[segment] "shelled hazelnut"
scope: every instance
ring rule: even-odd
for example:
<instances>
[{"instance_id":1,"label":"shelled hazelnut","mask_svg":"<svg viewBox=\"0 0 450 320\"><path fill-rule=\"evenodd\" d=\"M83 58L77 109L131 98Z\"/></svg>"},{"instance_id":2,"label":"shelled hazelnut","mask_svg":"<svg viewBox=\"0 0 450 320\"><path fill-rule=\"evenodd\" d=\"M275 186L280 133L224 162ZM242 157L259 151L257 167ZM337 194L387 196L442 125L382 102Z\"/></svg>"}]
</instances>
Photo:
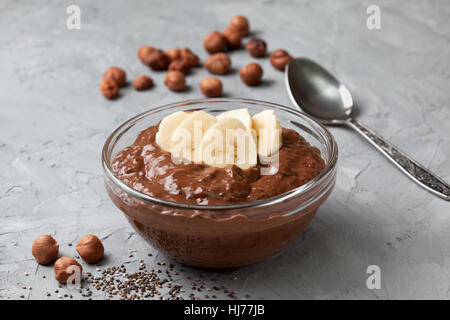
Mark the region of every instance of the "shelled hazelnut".
<instances>
[{"instance_id":1,"label":"shelled hazelnut","mask_svg":"<svg viewBox=\"0 0 450 320\"><path fill-rule=\"evenodd\" d=\"M166 75L164 79L164 82L166 86L170 89L174 91L182 91L186 88L186 84L185 77L183 73L179 71L169 71Z\"/></svg>"},{"instance_id":2,"label":"shelled hazelnut","mask_svg":"<svg viewBox=\"0 0 450 320\"><path fill-rule=\"evenodd\" d=\"M243 37L249 34L249 23L247 18L241 15L237 15L233 17L232 18L230 22L229 27L229 28L237 32Z\"/></svg>"},{"instance_id":3,"label":"shelled hazelnut","mask_svg":"<svg viewBox=\"0 0 450 320\"><path fill-rule=\"evenodd\" d=\"M141 91L141 90L145 90L149 89L153 86L153 82L152 78L149 77L144 75L140 75L142 76L139 76L134 80L133 85L134 89Z\"/></svg>"},{"instance_id":4,"label":"shelled hazelnut","mask_svg":"<svg viewBox=\"0 0 450 320\"><path fill-rule=\"evenodd\" d=\"M48 264L57 258L59 249L59 246L55 239L49 235L40 235L33 241L32 246L32 254L38 263L44 265Z\"/></svg>"},{"instance_id":5,"label":"shelled hazelnut","mask_svg":"<svg viewBox=\"0 0 450 320\"><path fill-rule=\"evenodd\" d=\"M212 77L207 77L202 80L200 84L200 88L203 93L206 97L219 97L222 93L222 83L218 78Z\"/></svg>"},{"instance_id":6,"label":"shelled hazelnut","mask_svg":"<svg viewBox=\"0 0 450 320\"><path fill-rule=\"evenodd\" d=\"M237 49L241 47L242 45L242 36L237 32L229 28L226 29L222 31L222 35L226 38L228 47L232 49Z\"/></svg>"},{"instance_id":7,"label":"shelled hazelnut","mask_svg":"<svg viewBox=\"0 0 450 320\"><path fill-rule=\"evenodd\" d=\"M188 48L183 48L180 52L181 59L187 61L189 64L191 68L199 66L200 62L200 61L199 57L195 54Z\"/></svg>"},{"instance_id":8,"label":"shelled hazelnut","mask_svg":"<svg viewBox=\"0 0 450 320\"><path fill-rule=\"evenodd\" d=\"M204 38L203 43L205 49L210 53L214 53L218 52L225 51L227 42L226 38L223 35L217 31L213 31Z\"/></svg>"},{"instance_id":9,"label":"shelled hazelnut","mask_svg":"<svg viewBox=\"0 0 450 320\"><path fill-rule=\"evenodd\" d=\"M175 60L170 63L169 67L169 71L179 71L186 75L189 74L191 67L189 62L185 60L181 59L177 60Z\"/></svg>"},{"instance_id":10,"label":"shelled hazelnut","mask_svg":"<svg viewBox=\"0 0 450 320\"><path fill-rule=\"evenodd\" d=\"M159 49L155 49L148 54L147 59L146 61L148 66L154 70L166 70L170 64L170 60L169 56Z\"/></svg>"},{"instance_id":11,"label":"shelled hazelnut","mask_svg":"<svg viewBox=\"0 0 450 320\"><path fill-rule=\"evenodd\" d=\"M212 73L217 74L227 74L231 67L231 60L227 54L225 53L220 52L210 56L205 62L205 68Z\"/></svg>"},{"instance_id":12,"label":"shelled hazelnut","mask_svg":"<svg viewBox=\"0 0 450 320\"><path fill-rule=\"evenodd\" d=\"M138 56L141 61L142 62L147 65L148 65L148 57L151 52L155 50L155 48L150 46L143 46L138 49Z\"/></svg>"},{"instance_id":13,"label":"shelled hazelnut","mask_svg":"<svg viewBox=\"0 0 450 320\"><path fill-rule=\"evenodd\" d=\"M255 63L251 63L243 67L240 71L240 76L243 82L248 85L253 86L259 84L261 80L263 74L263 70L259 64Z\"/></svg>"},{"instance_id":14,"label":"shelled hazelnut","mask_svg":"<svg viewBox=\"0 0 450 320\"><path fill-rule=\"evenodd\" d=\"M115 81L119 87L123 87L125 85L126 81L126 74L124 70L120 68L116 67L110 67L104 72L103 77L105 79L109 79Z\"/></svg>"},{"instance_id":15,"label":"shelled hazelnut","mask_svg":"<svg viewBox=\"0 0 450 320\"><path fill-rule=\"evenodd\" d=\"M165 51L165 54L169 57L171 62L181 59L181 50L179 48L175 48L173 49L169 49Z\"/></svg>"},{"instance_id":16,"label":"shelled hazelnut","mask_svg":"<svg viewBox=\"0 0 450 320\"><path fill-rule=\"evenodd\" d=\"M266 55L267 49L267 45L265 41L261 39L257 38L253 38L246 44L246 48L250 55L254 57L263 57Z\"/></svg>"},{"instance_id":17,"label":"shelled hazelnut","mask_svg":"<svg viewBox=\"0 0 450 320\"><path fill-rule=\"evenodd\" d=\"M104 252L104 248L100 240L96 235L89 234L82 237L75 248L83 260L89 263L94 263L99 261L103 258Z\"/></svg>"},{"instance_id":18,"label":"shelled hazelnut","mask_svg":"<svg viewBox=\"0 0 450 320\"><path fill-rule=\"evenodd\" d=\"M283 71L288 62L293 59L288 52L282 49L276 49L270 56L270 61L274 68Z\"/></svg>"},{"instance_id":19,"label":"shelled hazelnut","mask_svg":"<svg viewBox=\"0 0 450 320\"><path fill-rule=\"evenodd\" d=\"M107 99L115 99L118 95L119 91L119 87L116 82L110 79L103 79L99 85L99 89L102 93Z\"/></svg>"},{"instance_id":20,"label":"shelled hazelnut","mask_svg":"<svg viewBox=\"0 0 450 320\"><path fill-rule=\"evenodd\" d=\"M77 267L79 272L79 276L81 277L82 270L82 266L74 259L66 256L60 258L55 262L54 266L55 278L58 282L63 283L67 283L68 278L72 275L77 275Z\"/></svg>"}]
</instances>

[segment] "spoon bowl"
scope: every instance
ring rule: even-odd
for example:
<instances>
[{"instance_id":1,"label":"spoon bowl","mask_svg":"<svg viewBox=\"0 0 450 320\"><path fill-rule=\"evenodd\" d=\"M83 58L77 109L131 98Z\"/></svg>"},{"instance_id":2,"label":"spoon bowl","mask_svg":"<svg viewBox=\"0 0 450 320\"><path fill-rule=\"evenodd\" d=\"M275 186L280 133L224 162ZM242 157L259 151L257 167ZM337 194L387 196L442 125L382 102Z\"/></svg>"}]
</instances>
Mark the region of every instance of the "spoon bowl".
<instances>
[{"instance_id":1,"label":"spoon bowl","mask_svg":"<svg viewBox=\"0 0 450 320\"><path fill-rule=\"evenodd\" d=\"M321 66L306 58L297 58L290 61L286 68L285 78L289 94L292 100L298 109L302 110L318 119L326 124L336 124L350 118L353 110L353 100L349 90L334 77L334 76Z\"/></svg>"}]
</instances>

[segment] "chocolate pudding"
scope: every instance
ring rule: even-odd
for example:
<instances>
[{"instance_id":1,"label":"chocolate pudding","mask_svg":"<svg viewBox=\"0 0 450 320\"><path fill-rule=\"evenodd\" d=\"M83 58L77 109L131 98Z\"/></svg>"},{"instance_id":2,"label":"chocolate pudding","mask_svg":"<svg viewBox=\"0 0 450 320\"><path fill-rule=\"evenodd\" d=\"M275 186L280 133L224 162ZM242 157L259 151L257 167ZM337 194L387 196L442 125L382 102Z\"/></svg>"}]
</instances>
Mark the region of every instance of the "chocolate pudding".
<instances>
[{"instance_id":1,"label":"chocolate pudding","mask_svg":"<svg viewBox=\"0 0 450 320\"><path fill-rule=\"evenodd\" d=\"M137 191L162 199L190 204L209 205L223 205L265 199L290 191L306 183L318 175L325 168L325 163L316 147L312 146L294 130L282 129L282 145L279 151L279 164L276 173L268 175L261 175L261 169L266 165L259 163L250 169L244 170L234 165L226 168L213 167L203 164L188 163L180 161L173 162L171 154L161 149L155 142L155 137L159 126L152 126L140 133L133 145L127 147L118 153L112 163L112 170L118 178Z\"/></svg>"},{"instance_id":2,"label":"chocolate pudding","mask_svg":"<svg viewBox=\"0 0 450 320\"><path fill-rule=\"evenodd\" d=\"M327 199L335 184L337 153L336 144L327 130L307 117L290 109L262 102L255 103L244 99L182 101L167 117L162 117L157 109L130 120L113 133L105 144L104 153L105 185L109 196L139 234L153 246L172 259L188 265L212 268L238 267L258 262L281 251L299 236L311 221L320 205ZM235 126L237 121L229 119L230 113L225 112L218 115L219 110L229 110L229 105L250 109L231 110L242 119L239 132L250 137L251 131L244 129L253 124L253 129L266 124L279 128L275 136L281 143L274 148L265 148L259 143L262 136L259 130L252 148L245 148L253 158L247 157L244 162L237 161L221 166L202 157L203 161L177 161L173 146L165 144L181 128L190 129L186 124L191 118L191 113L183 114L184 109L197 110L195 106L206 102L208 107L201 110L211 111L211 115L199 114L205 122L210 119L212 123L203 133L200 150L205 150L203 145L209 132L225 124ZM260 163L266 154L270 157L278 155L278 165ZM300 135L305 132L317 148ZM264 175L268 168L272 174ZM136 128L148 128L139 132ZM275 115L281 116L279 122ZM294 120L298 125L289 122Z\"/></svg>"}]
</instances>

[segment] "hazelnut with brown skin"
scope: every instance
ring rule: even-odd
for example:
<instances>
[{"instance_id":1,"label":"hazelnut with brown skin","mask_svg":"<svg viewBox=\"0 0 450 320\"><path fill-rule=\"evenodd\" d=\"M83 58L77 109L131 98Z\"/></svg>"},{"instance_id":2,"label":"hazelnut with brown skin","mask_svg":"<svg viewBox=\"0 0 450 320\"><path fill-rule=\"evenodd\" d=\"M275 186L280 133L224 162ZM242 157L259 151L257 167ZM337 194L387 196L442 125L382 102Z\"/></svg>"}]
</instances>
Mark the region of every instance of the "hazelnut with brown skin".
<instances>
[{"instance_id":1,"label":"hazelnut with brown skin","mask_svg":"<svg viewBox=\"0 0 450 320\"><path fill-rule=\"evenodd\" d=\"M181 57L181 59L186 61L190 64L191 68L196 67L200 65L200 61L199 57L195 54L188 48L183 48L180 53Z\"/></svg>"},{"instance_id":2,"label":"hazelnut with brown skin","mask_svg":"<svg viewBox=\"0 0 450 320\"><path fill-rule=\"evenodd\" d=\"M178 48L173 48L175 49L170 49L165 51L165 53L168 57L169 56L171 62L181 59L181 50Z\"/></svg>"},{"instance_id":3,"label":"hazelnut with brown skin","mask_svg":"<svg viewBox=\"0 0 450 320\"><path fill-rule=\"evenodd\" d=\"M240 72L240 76L243 82L248 85L250 86L254 86L260 83L263 74L263 70L259 64L255 63L251 63L241 69Z\"/></svg>"},{"instance_id":4,"label":"hazelnut with brown skin","mask_svg":"<svg viewBox=\"0 0 450 320\"><path fill-rule=\"evenodd\" d=\"M247 43L246 48L250 55L254 57L263 57L266 55L267 49L267 45L265 41L261 39L257 38L253 38Z\"/></svg>"},{"instance_id":5,"label":"hazelnut with brown skin","mask_svg":"<svg viewBox=\"0 0 450 320\"><path fill-rule=\"evenodd\" d=\"M134 80L133 85L134 89L135 89L139 91L150 89L153 85L153 81L152 78L149 77L144 75L140 75L142 76L139 76Z\"/></svg>"},{"instance_id":6,"label":"hazelnut with brown skin","mask_svg":"<svg viewBox=\"0 0 450 320\"><path fill-rule=\"evenodd\" d=\"M38 263L44 265L48 264L57 258L58 254L59 246L55 239L49 235L40 235L33 241L32 246L32 254Z\"/></svg>"},{"instance_id":7,"label":"hazelnut with brown skin","mask_svg":"<svg viewBox=\"0 0 450 320\"><path fill-rule=\"evenodd\" d=\"M206 97L217 97L221 96L222 92L222 83L218 78L212 77L207 77L202 80L200 84L200 88L203 93Z\"/></svg>"},{"instance_id":8,"label":"hazelnut with brown skin","mask_svg":"<svg viewBox=\"0 0 450 320\"><path fill-rule=\"evenodd\" d=\"M179 71L169 71L166 75L164 79L164 82L166 86L170 89L174 91L182 91L186 88L186 84L185 77L183 73Z\"/></svg>"},{"instance_id":9,"label":"hazelnut with brown skin","mask_svg":"<svg viewBox=\"0 0 450 320\"><path fill-rule=\"evenodd\" d=\"M104 254L104 248L100 240L96 235L89 234L82 237L78 243L76 249L82 259L88 263L94 263L99 261L103 258Z\"/></svg>"},{"instance_id":10,"label":"hazelnut with brown skin","mask_svg":"<svg viewBox=\"0 0 450 320\"><path fill-rule=\"evenodd\" d=\"M138 56L141 61L145 64L148 65L148 56L151 52L155 50L155 48L150 46L143 46L138 49Z\"/></svg>"},{"instance_id":11,"label":"hazelnut with brown skin","mask_svg":"<svg viewBox=\"0 0 450 320\"><path fill-rule=\"evenodd\" d=\"M249 34L249 23L247 18L241 15L237 15L233 17L232 18L230 22L229 27L229 28L237 32L243 37Z\"/></svg>"},{"instance_id":12,"label":"hazelnut with brown skin","mask_svg":"<svg viewBox=\"0 0 450 320\"><path fill-rule=\"evenodd\" d=\"M228 47L232 49L237 49L241 47L242 45L242 36L237 32L229 28L226 29L222 31L222 35L226 38Z\"/></svg>"},{"instance_id":13,"label":"hazelnut with brown skin","mask_svg":"<svg viewBox=\"0 0 450 320\"><path fill-rule=\"evenodd\" d=\"M65 256L60 258L55 262L54 266L55 278L58 282L63 283L67 283L68 278L72 275L76 275L78 273L77 272L76 268L80 268L78 269L79 273L80 278L81 277L82 271L82 267L75 259Z\"/></svg>"},{"instance_id":14,"label":"hazelnut with brown skin","mask_svg":"<svg viewBox=\"0 0 450 320\"><path fill-rule=\"evenodd\" d=\"M108 99L115 99L118 95L119 91L119 87L116 82L110 79L103 79L100 84L99 88L103 95Z\"/></svg>"},{"instance_id":15,"label":"hazelnut with brown skin","mask_svg":"<svg viewBox=\"0 0 450 320\"><path fill-rule=\"evenodd\" d=\"M109 79L115 81L119 87L123 87L126 83L126 74L124 70L120 68L116 67L110 67L104 72L103 77L105 79Z\"/></svg>"},{"instance_id":16,"label":"hazelnut with brown skin","mask_svg":"<svg viewBox=\"0 0 450 320\"><path fill-rule=\"evenodd\" d=\"M203 43L205 49L210 53L214 53L218 52L225 51L227 43L226 39L222 34L217 31L213 31L204 38Z\"/></svg>"},{"instance_id":17,"label":"hazelnut with brown skin","mask_svg":"<svg viewBox=\"0 0 450 320\"><path fill-rule=\"evenodd\" d=\"M212 55L205 61L205 68L212 73L217 74L227 74L231 67L231 60L227 54L225 53L220 52Z\"/></svg>"},{"instance_id":18,"label":"hazelnut with brown skin","mask_svg":"<svg viewBox=\"0 0 450 320\"><path fill-rule=\"evenodd\" d=\"M166 70L170 64L170 60L169 56L159 49L155 49L148 54L146 62L147 65L154 70Z\"/></svg>"},{"instance_id":19,"label":"hazelnut with brown skin","mask_svg":"<svg viewBox=\"0 0 450 320\"><path fill-rule=\"evenodd\" d=\"M176 60L171 62L169 66L169 71L179 71L186 75L189 74L191 67L189 62L185 60L181 59L180 60Z\"/></svg>"},{"instance_id":20,"label":"hazelnut with brown skin","mask_svg":"<svg viewBox=\"0 0 450 320\"><path fill-rule=\"evenodd\" d=\"M290 56L288 52L282 49L276 49L270 56L270 61L274 68L278 69L279 70L284 71L285 67L289 61L293 59L292 56Z\"/></svg>"}]
</instances>

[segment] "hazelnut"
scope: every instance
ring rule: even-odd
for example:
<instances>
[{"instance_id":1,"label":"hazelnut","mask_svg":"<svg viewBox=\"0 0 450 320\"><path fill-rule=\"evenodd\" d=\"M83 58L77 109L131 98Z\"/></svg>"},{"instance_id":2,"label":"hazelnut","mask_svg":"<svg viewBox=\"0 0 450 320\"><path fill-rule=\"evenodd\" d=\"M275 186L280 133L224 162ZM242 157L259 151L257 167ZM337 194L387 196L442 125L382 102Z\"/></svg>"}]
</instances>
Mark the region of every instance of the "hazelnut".
<instances>
[{"instance_id":1,"label":"hazelnut","mask_svg":"<svg viewBox=\"0 0 450 320\"><path fill-rule=\"evenodd\" d=\"M192 69L192 67L196 67L200 64L200 60L199 57L195 54L188 48L183 48L180 53L181 57L181 59L187 61L190 65Z\"/></svg>"},{"instance_id":2,"label":"hazelnut","mask_svg":"<svg viewBox=\"0 0 450 320\"><path fill-rule=\"evenodd\" d=\"M265 41L261 39L257 38L253 38L247 43L246 48L250 55L254 57L264 57L266 54L267 50L267 46Z\"/></svg>"},{"instance_id":3,"label":"hazelnut","mask_svg":"<svg viewBox=\"0 0 450 320\"><path fill-rule=\"evenodd\" d=\"M286 68L285 67L290 60L292 60L292 56L290 56L288 52L282 49L276 49L270 56L270 61L274 68L275 68L282 71Z\"/></svg>"},{"instance_id":4,"label":"hazelnut","mask_svg":"<svg viewBox=\"0 0 450 320\"><path fill-rule=\"evenodd\" d=\"M170 89L174 91L183 91L186 87L185 77L183 73L179 71L169 71L166 75L164 79L164 82L166 86Z\"/></svg>"},{"instance_id":5,"label":"hazelnut","mask_svg":"<svg viewBox=\"0 0 450 320\"><path fill-rule=\"evenodd\" d=\"M54 263L55 278L58 282L62 283L66 283L68 279L71 275L77 275L76 268L79 268L79 275L81 278L82 268L82 267L75 259L65 256L60 258Z\"/></svg>"},{"instance_id":6,"label":"hazelnut","mask_svg":"<svg viewBox=\"0 0 450 320\"><path fill-rule=\"evenodd\" d=\"M110 79L103 79L100 84L99 87L100 90L104 96L108 99L113 99L117 97L118 96L119 88L119 87L116 82Z\"/></svg>"},{"instance_id":7,"label":"hazelnut","mask_svg":"<svg viewBox=\"0 0 450 320\"><path fill-rule=\"evenodd\" d=\"M143 46L138 49L138 56L141 61L145 64L148 65L148 56L151 52L155 50L155 48L153 47L147 46Z\"/></svg>"},{"instance_id":8,"label":"hazelnut","mask_svg":"<svg viewBox=\"0 0 450 320\"><path fill-rule=\"evenodd\" d=\"M170 59L168 55L166 55L163 51L159 49L155 49L149 53L147 57L146 64L154 70L163 70L167 69L170 63Z\"/></svg>"},{"instance_id":9,"label":"hazelnut","mask_svg":"<svg viewBox=\"0 0 450 320\"><path fill-rule=\"evenodd\" d=\"M173 48L175 49L170 49L165 51L165 53L168 57L169 56L171 62L181 59L181 50L178 48Z\"/></svg>"},{"instance_id":10,"label":"hazelnut","mask_svg":"<svg viewBox=\"0 0 450 320\"><path fill-rule=\"evenodd\" d=\"M144 75L141 75L136 78L133 83L133 87L137 90L145 90L149 89L153 86L153 82L152 78L149 77Z\"/></svg>"},{"instance_id":11,"label":"hazelnut","mask_svg":"<svg viewBox=\"0 0 450 320\"><path fill-rule=\"evenodd\" d=\"M222 31L222 35L226 38L228 47L233 49L237 49L241 47L242 43L242 36L237 32L229 28L226 29Z\"/></svg>"},{"instance_id":12,"label":"hazelnut","mask_svg":"<svg viewBox=\"0 0 450 320\"><path fill-rule=\"evenodd\" d=\"M109 79L115 81L119 87L123 87L125 85L126 81L126 74L124 70L120 68L116 67L110 67L104 72L103 77L105 79Z\"/></svg>"},{"instance_id":13,"label":"hazelnut","mask_svg":"<svg viewBox=\"0 0 450 320\"><path fill-rule=\"evenodd\" d=\"M205 68L212 73L217 74L225 74L230 70L231 66L231 60L227 54L225 53L220 53L222 52L211 55L205 62Z\"/></svg>"},{"instance_id":14,"label":"hazelnut","mask_svg":"<svg viewBox=\"0 0 450 320\"><path fill-rule=\"evenodd\" d=\"M169 71L179 71L186 75L189 74L191 67L189 62L185 60L179 59L181 60L176 60L171 62L169 66Z\"/></svg>"},{"instance_id":15,"label":"hazelnut","mask_svg":"<svg viewBox=\"0 0 450 320\"><path fill-rule=\"evenodd\" d=\"M82 259L88 263L93 263L97 262L103 258L104 252L104 248L100 240L96 235L89 234L82 237L78 243L76 249Z\"/></svg>"},{"instance_id":16,"label":"hazelnut","mask_svg":"<svg viewBox=\"0 0 450 320\"><path fill-rule=\"evenodd\" d=\"M49 235L40 235L33 241L32 246L32 254L35 258L38 263L44 265L48 264L57 258L58 254L59 246L55 239Z\"/></svg>"},{"instance_id":17,"label":"hazelnut","mask_svg":"<svg viewBox=\"0 0 450 320\"><path fill-rule=\"evenodd\" d=\"M203 43L205 49L210 53L214 53L222 51L225 51L227 42L226 38L220 33L217 31L213 31L204 38Z\"/></svg>"},{"instance_id":18,"label":"hazelnut","mask_svg":"<svg viewBox=\"0 0 450 320\"><path fill-rule=\"evenodd\" d=\"M207 77L202 80L200 84L200 88L203 93L206 97L219 97L222 93L222 82L217 78L211 77Z\"/></svg>"},{"instance_id":19,"label":"hazelnut","mask_svg":"<svg viewBox=\"0 0 450 320\"><path fill-rule=\"evenodd\" d=\"M249 23L246 17L239 15L235 15L231 20L229 26L230 29L235 31L239 33L242 37L248 35L249 31Z\"/></svg>"},{"instance_id":20,"label":"hazelnut","mask_svg":"<svg viewBox=\"0 0 450 320\"><path fill-rule=\"evenodd\" d=\"M255 63L251 63L241 69L240 72L240 76L243 82L250 86L253 86L258 84L261 80L263 74L263 70L259 64Z\"/></svg>"}]
</instances>

